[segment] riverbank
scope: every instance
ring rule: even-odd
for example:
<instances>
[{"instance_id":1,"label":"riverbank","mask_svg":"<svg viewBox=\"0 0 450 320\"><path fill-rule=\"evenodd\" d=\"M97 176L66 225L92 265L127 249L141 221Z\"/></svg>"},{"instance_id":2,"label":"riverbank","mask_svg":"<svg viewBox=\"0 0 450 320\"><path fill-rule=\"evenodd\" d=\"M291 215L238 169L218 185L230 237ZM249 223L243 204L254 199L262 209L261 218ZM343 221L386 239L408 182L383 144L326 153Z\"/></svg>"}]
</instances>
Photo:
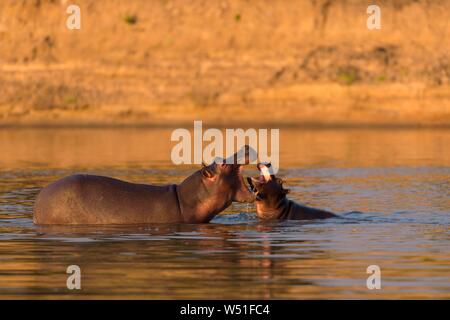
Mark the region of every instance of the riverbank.
<instances>
[{"instance_id":1,"label":"riverbank","mask_svg":"<svg viewBox=\"0 0 450 320\"><path fill-rule=\"evenodd\" d=\"M366 1L301 1L297 3L274 1L251 5L243 1L201 3L197 1L187 4L176 1L114 1L103 4L90 0L80 0L82 30L68 30L65 26L67 1L42 0L21 2L6 0L0 4L0 125L89 126L132 125L168 126L191 123L196 119L215 126L237 125L260 126L270 124L278 126L448 126L450 122L450 64L448 54L450 34L448 22L449 2L391 1L380 4L382 12L382 30L367 30Z\"/></svg>"},{"instance_id":2,"label":"riverbank","mask_svg":"<svg viewBox=\"0 0 450 320\"><path fill-rule=\"evenodd\" d=\"M77 75L69 76L52 72L52 76L44 74L43 78L23 85L20 90L17 86L11 89L14 97L10 97L8 104L0 107L0 125L89 126L133 125L138 126L173 126L183 124L192 125L193 120L201 120L209 125L224 126L230 124L247 126L264 125L287 126L367 126L372 127L395 126L406 127L410 126L441 127L450 125L450 86L439 86L429 87L423 84L357 84L349 86L334 83L310 84L296 84L248 90L244 96L240 93L226 92L212 100L206 96L190 96L175 98L169 94L168 99L172 98L176 101L169 102L152 100L151 93L143 91L145 81L136 79L128 81L134 82L126 92L115 91L117 79L108 78L102 75L92 74L79 81ZM58 80L59 76L68 78L63 85Z\"/></svg>"}]
</instances>

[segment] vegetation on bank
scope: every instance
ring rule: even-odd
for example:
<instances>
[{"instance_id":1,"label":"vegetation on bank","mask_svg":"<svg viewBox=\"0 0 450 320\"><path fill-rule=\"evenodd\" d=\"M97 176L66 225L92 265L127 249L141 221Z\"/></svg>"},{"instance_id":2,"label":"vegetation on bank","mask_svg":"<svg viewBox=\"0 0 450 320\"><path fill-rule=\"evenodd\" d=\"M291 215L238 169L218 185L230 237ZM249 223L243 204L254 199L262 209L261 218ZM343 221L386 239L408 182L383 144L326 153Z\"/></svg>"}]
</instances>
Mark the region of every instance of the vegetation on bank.
<instances>
[{"instance_id":1,"label":"vegetation on bank","mask_svg":"<svg viewBox=\"0 0 450 320\"><path fill-rule=\"evenodd\" d=\"M355 112L359 118L413 119L417 121L436 122L448 121L450 100L450 63L448 55L449 27L446 12L450 11L450 2L394 1L382 5L382 30L369 30L365 27L367 3L363 1L304 1L296 4L280 0L262 4L250 4L246 1L228 2L193 2L180 4L170 1L117 1L112 4L102 4L93 0L81 0L82 30L67 30L64 26L65 13L62 0L25 1L5 0L0 3L0 38L1 44L0 67L0 122L32 121L62 121L60 118L103 121L156 121L161 118L184 119L187 112L194 118L207 111L206 116L221 120L226 109L233 117L256 121L260 119L285 119L288 110L293 121L315 121L320 122L351 121ZM256 115L249 110L265 110Z\"/></svg>"}]
</instances>

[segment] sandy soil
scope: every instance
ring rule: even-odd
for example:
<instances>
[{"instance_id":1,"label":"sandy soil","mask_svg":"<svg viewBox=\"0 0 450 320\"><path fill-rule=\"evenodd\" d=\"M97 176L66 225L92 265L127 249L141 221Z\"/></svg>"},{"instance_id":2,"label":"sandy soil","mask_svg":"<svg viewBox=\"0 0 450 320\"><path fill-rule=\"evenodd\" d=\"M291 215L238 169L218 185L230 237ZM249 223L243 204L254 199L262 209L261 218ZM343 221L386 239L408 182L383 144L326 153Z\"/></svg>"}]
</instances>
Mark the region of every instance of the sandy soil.
<instances>
[{"instance_id":1,"label":"sandy soil","mask_svg":"<svg viewBox=\"0 0 450 320\"><path fill-rule=\"evenodd\" d=\"M5 0L0 2L0 125L35 124L65 125L144 124L166 125L190 123L197 118L211 125L228 123L290 125L393 125L446 126L450 124L450 94L449 27L450 1L378 1L382 11L382 30L367 30L366 0L278 1L178 1L114 0L108 1L80 0L82 30L68 30L65 25L68 0Z\"/></svg>"}]
</instances>

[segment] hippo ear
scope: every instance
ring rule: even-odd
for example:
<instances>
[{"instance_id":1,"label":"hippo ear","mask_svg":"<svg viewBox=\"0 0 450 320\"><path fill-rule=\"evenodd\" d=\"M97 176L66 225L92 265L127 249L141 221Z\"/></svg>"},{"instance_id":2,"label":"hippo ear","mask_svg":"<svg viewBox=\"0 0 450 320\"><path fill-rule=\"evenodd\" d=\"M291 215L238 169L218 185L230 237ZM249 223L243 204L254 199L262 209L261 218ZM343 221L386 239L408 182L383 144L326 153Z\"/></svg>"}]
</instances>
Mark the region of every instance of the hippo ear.
<instances>
[{"instance_id":1,"label":"hippo ear","mask_svg":"<svg viewBox=\"0 0 450 320\"><path fill-rule=\"evenodd\" d=\"M209 178L213 178L215 174L215 164L209 165L209 166L202 162L202 167L201 172L204 177Z\"/></svg>"}]
</instances>

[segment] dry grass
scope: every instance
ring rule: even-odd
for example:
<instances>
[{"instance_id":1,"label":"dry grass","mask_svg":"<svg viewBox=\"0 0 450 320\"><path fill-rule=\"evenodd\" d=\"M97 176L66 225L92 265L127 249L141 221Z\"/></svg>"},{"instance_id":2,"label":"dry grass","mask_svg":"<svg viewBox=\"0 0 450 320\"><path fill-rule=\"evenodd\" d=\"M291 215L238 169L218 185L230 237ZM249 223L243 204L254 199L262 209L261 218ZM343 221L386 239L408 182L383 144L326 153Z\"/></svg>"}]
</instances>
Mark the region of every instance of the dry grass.
<instances>
[{"instance_id":1,"label":"dry grass","mask_svg":"<svg viewBox=\"0 0 450 320\"><path fill-rule=\"evenodd\" d=\"M4 0L0 4L0 119L2 123L64 122L129 123L182 122L197 118L218 122L230 120L251 123L272 121L284 123L373 123L448 124L450 99L449 38L448 17L445 13L450 11L449 1L390 1L381 4L383 12L382 31L368 31L365 25L365 2L361 0L335 1L304 1L293 3L280 0L253 4L243 1L201 2L128 0L113 0L107 4L92 0L79 0L82 13L82 30L70 31L65 28L64 1L51 0L29 1Z\"/></svg>"}]
</instances>

